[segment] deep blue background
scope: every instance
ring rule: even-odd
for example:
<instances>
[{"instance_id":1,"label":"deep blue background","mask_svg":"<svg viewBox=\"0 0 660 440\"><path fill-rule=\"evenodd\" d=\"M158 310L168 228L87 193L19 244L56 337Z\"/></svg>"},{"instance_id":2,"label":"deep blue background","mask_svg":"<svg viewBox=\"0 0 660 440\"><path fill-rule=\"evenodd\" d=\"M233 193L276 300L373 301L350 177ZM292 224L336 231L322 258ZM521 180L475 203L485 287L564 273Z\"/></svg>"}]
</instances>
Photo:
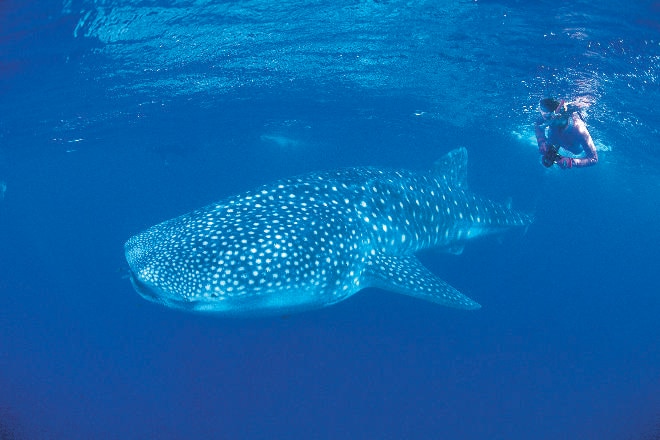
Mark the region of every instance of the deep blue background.
<instances>
[{"instance_id":1,"label":"deep blue background","mask_svg":"<svg viewBox=\"0 0 660 440\"><path fill-rule=\"evenodd\" d=\"M0 436L10 432L24 438L70 439L75 438L245 438L648 439L660 436L660 284L658 280L659 122L652 95L659 89L660 6L652 2L635 3L624 11L614 4L501 2L309 2L305 8L278 2L227 3L220 11L181 2L5 2L0 4L0 179L8 187L0 204ZM484 306L477 312L456 311L371 288L331 308L282 318L230 320L163 309L138 297L127 279L122 245L128 237L153 224L277 178L314 170L362 165L423 169L455 146L468 147L470 189L536 215L530 230L469 243L461 256L428 252L420 256L430 269ZM587 122L602 151L599 166L566 172L541 168L530 135L537 99L545 93L589 100Z\"/></svg>"}]
</instances>

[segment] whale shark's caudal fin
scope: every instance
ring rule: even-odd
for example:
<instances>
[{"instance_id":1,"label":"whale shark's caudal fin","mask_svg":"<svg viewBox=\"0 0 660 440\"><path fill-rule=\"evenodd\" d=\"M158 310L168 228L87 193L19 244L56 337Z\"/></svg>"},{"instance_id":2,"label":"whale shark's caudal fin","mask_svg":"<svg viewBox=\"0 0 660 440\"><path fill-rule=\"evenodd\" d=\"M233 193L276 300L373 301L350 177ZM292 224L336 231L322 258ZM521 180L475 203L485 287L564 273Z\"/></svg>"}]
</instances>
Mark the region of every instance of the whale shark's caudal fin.
<instances>
[{"instance_id":1,"label":"whale shark's caudal fin","mask_svg":"<svg viewBox=\"0 0 660 440\"><path fill-rule=\"evenodd\" d=\"M372 287L376 287L414 297L449 307L471 310L481 308L479 304L461 293L426 269L415 256L396 257L392 256L372 256L364 273L365 284Z\"/></svg>"},{"instance_id":2,"label":"whale shark's caudal fin","mask_svg":"<svg viewBox=\"0 0 660 440\"><path fill-rule=\"evenodd\" d=\"M451 151L434 163L433 170L436 174L443 177L449 187L458 188L463 190L467 190L467 163L468 159L467 150L463 147Z\"/></svg>"}]
</instances>

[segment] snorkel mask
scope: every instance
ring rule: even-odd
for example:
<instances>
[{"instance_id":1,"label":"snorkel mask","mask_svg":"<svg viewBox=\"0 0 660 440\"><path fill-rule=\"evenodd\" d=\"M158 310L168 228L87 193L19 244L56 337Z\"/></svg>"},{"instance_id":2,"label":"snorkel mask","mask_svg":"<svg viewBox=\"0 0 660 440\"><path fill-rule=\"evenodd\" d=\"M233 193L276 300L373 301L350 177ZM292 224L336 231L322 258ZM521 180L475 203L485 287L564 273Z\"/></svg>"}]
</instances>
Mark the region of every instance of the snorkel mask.
<instances>
[{"instance_id":1,"label":"snorkel mask","mask_svg":"<svg viewBox=\"0 0 660 440\"><path fill-rule=\"evenodd\" d=\"M559 122L567 116L568 112L568 108L567 104L564 99L557 101L551 98L542 99L539 103L539 110L543 118L546 122L547 125L555 121Z\"/></svg>"}]
</instances>

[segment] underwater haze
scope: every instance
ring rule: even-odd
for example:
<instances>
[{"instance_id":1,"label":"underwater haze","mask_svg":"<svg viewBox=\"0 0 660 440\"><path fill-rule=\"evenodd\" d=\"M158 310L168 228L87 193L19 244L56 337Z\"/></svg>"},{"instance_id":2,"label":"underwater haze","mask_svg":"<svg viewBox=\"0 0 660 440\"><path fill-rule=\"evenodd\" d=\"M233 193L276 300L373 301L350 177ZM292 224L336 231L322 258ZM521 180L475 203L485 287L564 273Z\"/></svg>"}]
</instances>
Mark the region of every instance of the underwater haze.
<instances>
[{"instance_id":1,"label":"underwater haze","mask_svg":"<svg viewBox=\"0 0 660 440\"><path fill-rule=\"evenodd\" d=\"M0 439L536 439L650 440L660 438L660 247L660 117L655 106L660 88L660 2L590 2L454 0L219 1L203 0L3 0L0 4ZM457 310L373 287L336 304L316 310L258 318L231 318L176 310L144 300L133 288L123 246L130 237L171 218L283 178L339 168L368 166L426 172L436 160L461 146L468 151L467 180L470 191L535 217L528 227L468 242L462 252L425 251L417 255L427 269L482 306L479 310ZM597 166L566 170L541 166L533 129L539 99L548 95L578 103L600 154Z\"/></svg>"}]
</instances>

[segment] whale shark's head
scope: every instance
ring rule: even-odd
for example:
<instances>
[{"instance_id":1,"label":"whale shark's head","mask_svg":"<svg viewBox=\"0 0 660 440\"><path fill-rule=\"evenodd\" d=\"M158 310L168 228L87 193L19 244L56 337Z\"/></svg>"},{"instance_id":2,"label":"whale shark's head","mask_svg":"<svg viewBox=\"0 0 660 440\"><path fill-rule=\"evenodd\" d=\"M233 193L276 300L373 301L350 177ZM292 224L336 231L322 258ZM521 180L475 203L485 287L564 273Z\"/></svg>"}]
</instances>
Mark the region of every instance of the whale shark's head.
<instances>
[{"instance_id":1,"label":"whale shark's head","mask_svg":"<svg viewBox=\"0 0 660 440\"><path fill-rule=\"evenodd\" d=\"M136 291L145 299L171 307L183 309L195 309L191 298L185 295L172 280L173 267L174 261L167 261L163 259L163 243L167 235L166 229L153 227L132 237L125 244L125 254L130 270L130 279Z\"/></svg>"},{"instance_id":2,"label":"whale shark's head","mask_svg":"<svg viewBox=\"0 0 660 440\"><path fill-rule=\"evenodd\" d=\"M338 203L328 203L316 193L307 195L293 187L277 185L272 189L244 195L239 198L212 205L154 226L130 238L124 247L134 289L146 299L172 308L192 311L215 312L227 315L262 315L316 308L341 300L359 289L358 274L351 265L362 255L355 250L352 230L343 221Z\"/></svg>"},{"instance_id":3,"label":"whale shark's head","mask_svg":"<svg viewBox=\"0 0 660 440\"><path fill-rule=\"evenodd\" d=\"M178 247L177 240L181 237L181 233L173 222L169 221L155 226L132 237L125 244L125 254L130 270L130 278L134 288L144 299L176 309L195 311L217 311L221 309L217 296L210 292L204 293L205 288L199 288L200 279L204 277L203 266L196 263L194 254Z\"/></svg>"}]
</instances>

